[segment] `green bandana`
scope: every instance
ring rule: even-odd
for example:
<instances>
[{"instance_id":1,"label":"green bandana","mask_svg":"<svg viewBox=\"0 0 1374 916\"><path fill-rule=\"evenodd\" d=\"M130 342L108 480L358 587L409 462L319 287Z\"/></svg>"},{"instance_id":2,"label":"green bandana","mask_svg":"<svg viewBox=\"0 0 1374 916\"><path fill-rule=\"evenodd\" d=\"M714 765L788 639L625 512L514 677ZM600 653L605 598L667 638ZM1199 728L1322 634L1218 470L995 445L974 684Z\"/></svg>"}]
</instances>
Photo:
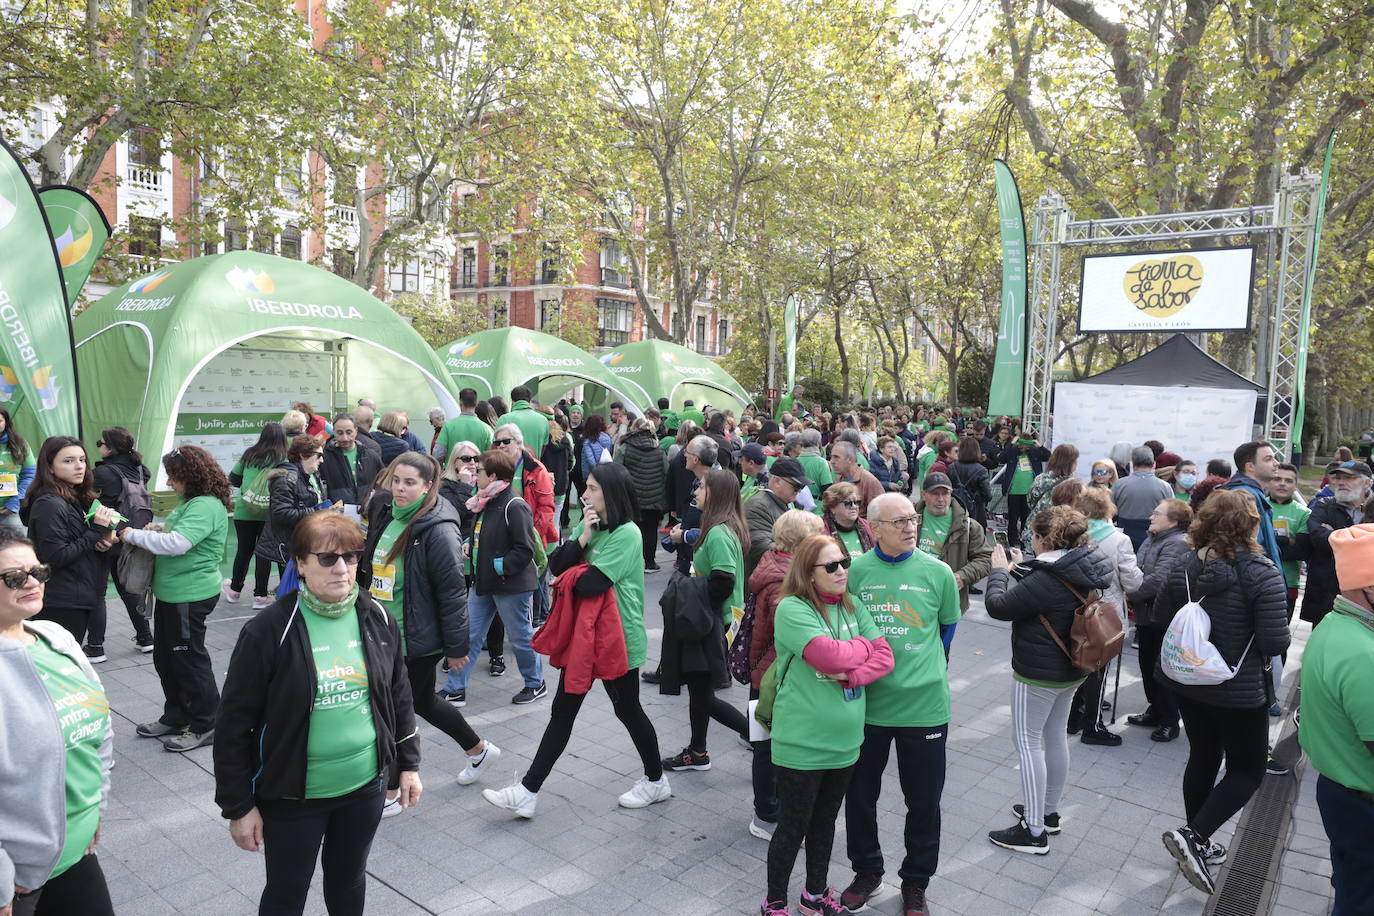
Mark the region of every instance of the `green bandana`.
<instances>
[{"instance_id":1,"label":"green bandana","mask_svg":"<svg viewBox=\"0 0 1374 916\"><path fill-rule=\"evenodd\" d=\"M406 506L400 506L393 502L393 519L402 521L407 523L417 514L419 510L425 503L423 494L413 502Z\"/></svg>"},{"instance_id":2,"label":"green bandana","mask_svg":"<svg viewBox=\"0 0 1374 916\"><path fill-rule=\"evenodd\" d=\"M299 595L300 602L310 611L320 616L332 619L339 618L353 608L358 596L359 588L356 581L352 586L348 595L343 599L337 602L326 602L311 593L303 578L300 582Z\"/></svg>"},{"instance_id":3,"label":"green bandana","mask_svg":"<svg viewBox=\"0 0 1374 916\"><path fill-rule=\"evenodd\" d=\"M1342 595L1338 595L1333 601L1333 611L1357 620L1368 629L1374 632L1374 614Z\"/></svg>"}]
</instances>

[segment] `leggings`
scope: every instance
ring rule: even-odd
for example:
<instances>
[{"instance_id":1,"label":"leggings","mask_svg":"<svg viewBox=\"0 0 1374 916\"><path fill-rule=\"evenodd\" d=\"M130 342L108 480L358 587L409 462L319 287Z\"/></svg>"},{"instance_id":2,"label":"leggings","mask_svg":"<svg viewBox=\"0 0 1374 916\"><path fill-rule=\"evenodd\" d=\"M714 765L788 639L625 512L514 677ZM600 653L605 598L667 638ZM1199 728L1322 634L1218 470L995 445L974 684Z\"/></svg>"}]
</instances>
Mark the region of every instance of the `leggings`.
<instances>
[{"instance_id":1,"label":"leggings","mask_svg":"<svg viewBox=\"0 0 1374 916\"><path fill-rule=\"evenodd\" d=\"M785 903L790 875L804 840L806 848L805 890L814 896L822 894L828 886L828 868L831 856L837 816L848 788L853 767L819 770L798 770L775 765L778 794L781 803L778 822L769 845L767 860L767 901Z\"/></svg>"},{"instance_id":2,"label":"leggings","mask_svg":"<svg viewBox=\"0 0 1374 916\"><path fill-rule=\"evenodd\" d=\"M1266 704L1252 709L1238 709L1210 706L1179 696L1178 703L1189 745L1189 757L1184 771L1183 793L1187 823L1204 842L1232 816L1241 810L1260 785L1264 775L1267 760L1269 719ZM1226 773L1219 783L1216 778L1225 757Z\"/></svg>"},{"instance_id":3,"label":"leggings","mask_svg":"<svg viewBox=\"0 0 1374 916\"><path fill-rule=\"evenodd\" d=\"M24 895L15 895L13 902L13 916L64 916L75 913L92 916L115 916L106 880L95 853L85 856L61 874L48 880L42 887Z\"/></svg>"},{"instance_id":4,"label":"leggings","mask_svg":"<svg viewBox=\"0 0 1374 916\"><path fill-rule=\"evenodd\" d=\"M323 845L321 860L325 906L330 916L363 916L365 900L367 857L380 820L384 796L379 779L343 796L323 799L259 801L258 808L262 816L266 883L260 899L259 916L299 916L304 909L316 861Z\"/></svg>"},{"instance_id":5,"label":"leggings","mask_svg":"<svg viewBox=\"0 0 1374 916\"><path fill-rule=\"evenodd\" d=\"M470 752L482 743L481 739L469 725L459 710L436 696L436 667L440 659L440 654L406 659L406 667L411 689L414 712L458 743L464 750ZM399 768L394 760L388 772L388 788L393 791L399 787Z\"/></svg>"},{"instance_id":6,"label":"leggings","mask_svg":"<svg viewBox=\"0 0 1374 916\"><path fill-rule=\"evenodd\" d=\"M1066 781L1069 762L1069 749L1066 730L1068 716L1077 685L1051 688L1032 685L1013 679L1011 704L1014 745L1019 755L1026 824L1042 828L1045 813L1056 813Z\"/></svg>"},{"instance_id":7,"label":"leggings","mask_svg":"<svg viewBox=\"0 0 1374 916\"><path fill-rule=\"evenodd\" d=\"M234 522L237 546L231 572L230 591L241 592L244 586L250 558L254 561L254 597L264 597L268 595L268 584L271 571L271 561L254 553L258 539L266 525L265 520L246 520L235 518Z\"/></svg>"},{"instance_id":8,"label":"leggings","mask_svg":"<svg viewBox=\"0 0 1374 916\"><path fill-rule=\"evenodd\" d=\"M620 678L601 682L612 703L615 715L626 728L642 761L646 780L656 781L662 777L662 767L656 733L652 723L639 703L639 668L633 668ZM537 793L568 744L574 723L586 695L568 693L565 689L566 672L560 678L557 690L552 700L550 717L533 760L522 781L527 790Z\"/></svg>"},{"instance_id":9,"label":"leggings","mask_svg":"<svg viewBox=\"0 0 1374 916\"><path fill-rule=\"evenodd\" d=\"M683 673L681 680L688 688L689 694L690 748L699 753L707 753L707 736L710 720L714 719L747 740L749 731L748 723L743 713L717 695L712 683L712 676L705 672Z\"/></svg>"}]
</instances>

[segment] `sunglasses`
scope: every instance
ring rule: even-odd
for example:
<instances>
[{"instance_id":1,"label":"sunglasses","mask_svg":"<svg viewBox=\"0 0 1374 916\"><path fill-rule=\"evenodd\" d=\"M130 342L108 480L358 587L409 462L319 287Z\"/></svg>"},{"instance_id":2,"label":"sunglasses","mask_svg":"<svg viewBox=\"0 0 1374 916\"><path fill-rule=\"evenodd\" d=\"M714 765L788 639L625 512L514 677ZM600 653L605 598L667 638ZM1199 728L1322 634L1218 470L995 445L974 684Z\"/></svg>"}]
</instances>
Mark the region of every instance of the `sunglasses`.
<instances>
[{"instance_id":1,"label":"sunglasses","mask_svg":"<svg viewBox=\"0 0 1374 916\"><path fill-rule=\"evenodd\" d=\"M814 564L816 568L823 568L827 574L834 575L840 568L847 569L851 566L851 559L846 557L839 560L821 564Z\"/></svg>"},{"instance_id":2,"label":"sunglasses","mask_svg":"<svg viewBox=\"0 0 1374 916\"><path fill-rule=\"evenodd\" d=\"M1091 472L1092 476L1107 476L1109 473L1109 471L1104 469L1093 469Z\"/></svg>"},{"instance_id":3,"label":"sunglasses","mask_svg":"<svg viewBox=\"0 0 1374 916\"><path fill-rule=\"evenodd\" d=\"M842 500L840 504L847 508L859 508L862 503L858 500Z\"/></svg>"},{"instance_id":4,"label":"sunglasses","mask_svg":"<svg viewBox=\"0 0 1374 916\"><path fill-rule=\"evenodd\" d=\"M10 590L17 590L23 587L31 576L40 584L45 584L51 577L51 567L46 564L40 564L27 569L21 569L7 570L0 574L0 579Z\"/></svg>"},{"instance_id":5,"label":"sunglasses","mask_svg":"<svg viewBox=\"0 0 1374 916\"><path fill-rule=\"evenodd\" d=\"M359 561L362 553L361 549L342 552L316 552L312 554L316 559L320 566L327 568L333 567L342 558L347 565L356 565Z\"/></svg>"},{"instance_id":6,"label":"sunglasses","mask_svg":"<svg viewBox=\"0 0 1374 916\"><path fill-rule=\"evenodd\" d=\"M478 456L457 456L456 459L457 461L465 463L470 463L478 461Z\"/></svg>"},{"instance_id":7,"label":"sunglasses","mask_svg":"<svg viewBox=\"0 0 1374 916\"><path fill-rule=\"evenodd\" d=\"M498 447L504 446L514 442L513 438L502 438L498 439L493 439L492 444L493 446Z\"/></svg>"},{"instance_id":8,"label":"sunglasses","mask_svg":"<svg viewBox=\"0 0 1374 916\"><path fill-rule=\"evenodd\" d=\"M99 447L103 447L106 443L102 440L97 440L96 444L98 448Z\"/></svg>"}]
</instances>

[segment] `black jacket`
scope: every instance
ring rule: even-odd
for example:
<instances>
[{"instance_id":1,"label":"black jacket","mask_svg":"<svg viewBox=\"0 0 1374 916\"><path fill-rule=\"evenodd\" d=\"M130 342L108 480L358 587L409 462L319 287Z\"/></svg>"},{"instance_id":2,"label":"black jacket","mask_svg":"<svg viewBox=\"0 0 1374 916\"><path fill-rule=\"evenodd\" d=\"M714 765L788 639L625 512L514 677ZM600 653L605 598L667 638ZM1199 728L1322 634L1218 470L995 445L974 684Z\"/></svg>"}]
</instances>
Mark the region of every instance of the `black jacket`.
<instances>
[{"instance_id":1,"label":"black jacket","mask_svg":"<svg viewBox=\"0 0 1374 916\"><path fill-rule=\"evenodd\" d=\"M402 599L406 659L443 655L453 659L469 655L469 633L466 584L461 553L461 538L458 513L441 497L428 512L416 517L403 552L404 573ZM392 505L388 502L370 523L366 542L358 570L358 583L366 591L372 580L372 562L380 537L392 520Z\"/></svg>"},{"instance_id":2,"label":"black jacket","mask_svg":"<svg viewBox=\"0 0 1374 916\"><path fill-rule=\"evenodd\" d=\"M624 466L630 475L634 492L640 509L644 513L657 512L661 513L667 510L667 483L668 463L666 454L651 431L643 430L626 437L614 453L614 461Z\"/></svg>"},{"instance_id":3,"label":"black jacket","mask_svg":"<svg viewBox=\"0 0 1374 916\"><path fill-rule=\"evenodd\" d=\"M555 498L566 496L569 491L573 458L572 450L573 444L571 435L564 434L557 444L551 438L541 452L539 459L552 478Z\"/></svg>"},{"instance_id":4,"label":"black jacket","mask_svg":"<svg viewBox=\"0 0 1374 916\"><path fill-rule=\"evenodd\" d=\"M724 622L719 607L733 592L734 576L716 570L708 577L687 576L674 571L660 599L664 620L660 673L660 694L679 695L684 674L707 672L716 688L728 684L729 678Z\"/></svg>"},{"instance_id":5,"label":"black jacket","mask_svg":"<svg viewBox=\"0 0 1374 916\"><path fill-rule=\"evenodd\" d=\"M1086 673L1075 666L1046 630L1039 617L1043 615L1066 646L1070 645L1070 633L1075 612L1081 603L1061 578L1070 582L1086 596L1088 589L1104 590L1112 584L1113 562L1094 543L1071 549L1049 562L1035 558L1026 562L1018 582L1012 585L1007 571L994 569L989 573L985 591L985 606L990 617L1011 622L1012 670L1026 679L1064 683L1080 680Z\"/></svg>"},{"instance_id":6,"label":"black jacket","mask_svg":"<svg viewBox=\"0 0 1374 916\"><path fill-rule=\"evenodd\" d=\"M463 540L466 541L472 538L476 514L467 509L466 502L472 495L475 489L473 485L448 478L442 478L440 486L440 495L449 502L458 513Z\"/></svg>"},{"instance_id":7,"label":"black jacket","mask_svg":"<svg viewBox=\"0 0 1374 916\"><path fill-rule=\"evenodd\" d=\"M288 559L288 544L295 527L303 517L316 510L325 489L321 483L319 494L309 485L307 476L298 462L284 462L268 472L270 500L267 523L256 544L254 554L284 565Z\"/></svg>"},{"instance_id":8,"label":"black jacket","mask_svg":"<svg viewBox=\"0 0 1374 916\"><path fill-rule=\"evenodd\" d=\"M305 623L294 591L252 617L241 629L228 668L217 715L214 751L215 799L224 818L235 819L246 815L260 799L305 798L309 722L319 679ZM418 771L420 752L410 688L396 621L361 589L356 604L367 670L369 697L376 733L379 774L385 772L394 758L402 771Z\"/></svg>"},{"instance_id":9,"label":"black jacket","mask_svg":"<svg viewBox=\"0 0 1374 916\"><path fill-rule=\"evenodd\" d=\"M721 433L708 432L704 434L717 445L717 464L721 469L733 470L735 466L730 440Z\"/></svg>"},{"instance_id":10,"label":"black jacket","mask_svg":"<svg viewBox=\"0 0 1374 916\"><path fill-rule=\"evenodd\" d=\"M96 551L95 546L106 533L105 529L92 527L87 524L84 510L50 491L26 498L21 508L20 520L27 525L38 561L52 567L52 577L45 587L44 606L51 609L94 609L104 601L107 566L104 554Z\"/></svg>"},{"instance_id":11,"label":"black jacket","mask_svg":"<svg viewBox=\"0 0 1374 916\"><path fill-rule=\"evenodd\" d=\"M1236 561L1215 558L1204 564L1194 551L1175 564L1156 601L1157 609L1171 616L1188 601L1189 587L1193 600L1200 602L1211 621L1210 641L1229 665L1241 664L1236 676L1220 685L1182 685L1167 679L1156 665L1156 680L1170 687L1179 697L1216 707L1248 709L1270 705L1271 688L1264 667L1264 661L1287 650L1291 640L1287 622L1286 588L1281 572L1265 555L1243 553ZM1253 635L1255 644L1245 651Z\"/></svg>"},{"instance_id":12,"label":"black jacket","mask_svg":"<svg viewBox=\"0 0 1374 916\"><path fill-rule=\"evenodd\" d=\"M378 430L370 434L379 447L381 460L384 467L389 465L392 460L407 451L411 450L410 445L402 438Z\"/></svg>"},{"instance_id":13,"label":"black jacket","mask_svg":"<svg viewBox=\"0 0 1374 916\"><path fill-rule=\"evenodd\" d=\"M976 462L967 462L957 461L948 468L948 475L957 492L962 485L969 498L964 508L979 524L985 527L987 523L986 508L992 497L990 476L986 468ZM913 481L913 489L919 489L921 482Z\"/></svg>"},{"instance_id":14,"label":"black jacket","mask_svg":"<svg viewBox=\"0 0 1374 916\"><path fill-rule=\"evenodd\" d=\"M151 478L150 470L134 458L131 453L126 452L113 455L106 459L95 464L93 470L93 481L100 501L103 505L117 509L123 497L123 488L125 480L146 485Z\"/></svg>"},{"instance_id":15,"label":"black jacket","mask_svg":"<svg viewBox=\"0 0 1374 916\"><path fill-rule=\"evenodd\" d=\"M683 447L668 462L665 492L668 512L680 520L686 520L691 511L693 498L697 484L697 478L686 466L686 451Z\"/></svg>"},{"instance_id":16,"label":"black jacket","mask_svg":"<svg viewBox=\"0 0 1374 916\"><path fill-rule=\"evenodd\" d=\"M1003 494L1008 494L1016 468L1021 448L1015 442L1003 448L998 457L998 462L1006 467L1000 481L1001 489ZM1043 469L1043 463L1049 459L1050 453L1048 449L1038 445L1029 447L1026 451L1033 475L1039 475Z\"/></svg>"},{"instance_id":17,"label":"black jacket","mask_svg":"<svg viewBox=\"0 0 1374 916\"><path fill-rule=\"evenodd\" d=\"M474 570L474 590L480 594L515 594L532 591L538 586L538 574L534 562L534 531L532 514L529 505L521 499L517 499L508 487L489 500L480 516L481 528L474 546L477 560ZM497 557L503 558L503 572L498 575L494 562Z\"/></svg>"},{"instance_id":18,"label":"black jacket","mask_svg":"<svg viewBox=\"0 0 1374 916\"><path fill-rule=\"evenodd\" d=\"M1138 625L1163 629L1169 627L1173 614L1165 615L1162 609L1155 611L1155 600L1176 563L1189 553L1186 529L1175 526L1160 532L1149 533L1137 552L1137 562L1143 574L1142 584L1126 596L1134 607Z\"/></svg>"},{"instance_id":19,"label":"black jacket","mask_svg":"<svg viewBox=\"0 0 1374 916\"><path fill-rule=\"evenodd\" d=\"M319 473L325 487L325 494L330 501L337 501L360 506L364 505L382 468L379 452L358 445L356 449L357 467L356 474L343 451L331 439L324 447L324 455Z\"/></svg>"},{"instance_id":20,"label":"black jacket","mask_svg":"<svg viewBox=\"0 0 1374 916\"><path fill-rule=\"evenodd\" d=\"M1307 560L1307 579L1299 618L1315 625L1331 610L1335 598L1340 592L1333 556L1329 541L1332 531L1349 527L1353 524L1351 514L1333 497L1324 497L1313 502L1307 524L1308 555Z\"/></svg>"}]
</instances>

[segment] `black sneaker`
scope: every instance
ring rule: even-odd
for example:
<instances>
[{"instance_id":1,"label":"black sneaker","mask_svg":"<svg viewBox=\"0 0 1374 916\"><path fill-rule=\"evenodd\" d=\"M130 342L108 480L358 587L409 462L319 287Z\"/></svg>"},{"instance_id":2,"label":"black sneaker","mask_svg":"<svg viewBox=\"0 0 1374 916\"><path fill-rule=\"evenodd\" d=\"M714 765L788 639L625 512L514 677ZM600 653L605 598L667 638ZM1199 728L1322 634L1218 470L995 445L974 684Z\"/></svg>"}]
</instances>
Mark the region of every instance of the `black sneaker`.
<instances>
[{"instance_id":1,"label":"black sneaker","mask_svg":"<svg viewBox=\"0 0 1374 916\"><path fill-rule=\"evenodd\" d=\"M864 908L869 900L882 886L882 873L856 873L854 878L841 894L840 900L842 907L851 912L856 912Z\"/></svg>"},{"instance_id":2,"label":"black sneaker","mask_svg":"<svg viewBox=\"0 0 1374 916\"><path fill-rule=\"evenodd\" d=\"M662 765L664 769L675 771L683 771L687 770L704 771L711 769L711 761L709 752L698 754L689 748L684 748L679 754L662 759Z\"/></svg>"},{"instance_id":3,"label":"black sneaker","mask_svg":"<svg viewBox=\"0 0 1374 916\"><path fill-rule=\"evenodd\" d=\"M519 705L527 704L544 697L547 695L547 689L545 683L541 681L537 687L523 687L512 699L512 703Z\"/></svg>"},{"instance_id":4,"label":"black sneaker","mask_svg":"<svg viewBox=\"0 0 1374 916\"><path fill-rule=\"evenodd\" d=\"M93 664L105 662L107 657L103 649L103 645L84 645L83 651L88 661Z\"/></svg>"},{"instance_id":5,"label":"black sneaker","mask_svg":"<svg viewBox=\"0 0 1374 916\"><path fill-rule=\"evenodd\" d=\"M138 652L142 654L150 654L153 650L153 639L151 635L145 636L136 636L133 638Z\"/></svg>"},{"instance_id":6,"label":"black sneaker","mask_svg":"<svg viewBox=\"0 0 1374 916\"><path fill-rule=\"evenodd\" d=\"M503 656L498 655L490 657L489 668L489 675L493 677L501 677L506 671L506 666Z\"/></svg>"},{"instance_id":7,"label":"black sneaker","mask_svg":"<svg viewBox=\"0 0 1374 916\"><path fill-rule=\"evenodd\" d=\"M1045 833L1052 835L1057 835L1062 831L1059 813L1048 813L1044 815L1044 822ZM1025 824L1024 809L1024 805L1020 804L1014 804L1012 808L1013 813L1023 825Z\"/></svg>"},{"instance_id":8,"label":"black sneaker","mask_svg":"<svg viewBox=\"0 0 1374 916\"><path fill-rule=\"evenodd\" d=\"M1048 833L1042 833L1039 837L1033 836L1028 828L1022 821L1013 826L1002 830L988 832L988 837L994 845L1013 851L1036 855L1043 855L1048 853Z\"/></svg>"},{"instance_id":9,"label":"black sneaker","mask_svg":"<svg viewBox=\"0 0 1374 916\"><path fill-rule=\"evenodd\" d=\"M1125 720L1130 725L1153 728L1158 727L1162 722L1160 716L1154 709L1150 708L1143 713L1128 715Z\"/></svg>"},{"instance_id":10,"label":"black sneaker","mask_svg":"<svg viewBox=\"0 0 1374 916\"><path fill-rule=\"evenodd\" d=\"M451 691L445 688L435 692L438 698L447 702L451 705L460 708L466 706L465 690L461 690Z\"/></svg>"},{"instance_id":11,"label":"black sneaker","mask_svg":"<svg viewBox=\"0 0 1374 916\"><path fill-rule=\"evenodd\" d=\"M1280 776L1289 775L1290 769L1286 764L1280 762L1274 755L1271 747L1267 755L1266 770L1266 774Z\"/></svg>"},{"instance_id":12,"label":"black sneaker","mask_svg":"<svg viewBox=\"0 0 1374 916\"><path fill-rule=\"evenodd\" d=\"M1181 873L1195 888L1209 895L1213 892L1215 885L1203 853L1210 848L1202 843L1190 827L1184 826L1179 828L1167 831L1161 836L1165 847L1177 862Z\"/></svg>"},{"instance_id":13,"label":"black sneaker","mask_svg":"<svg viewBox=\"0 0 1374 916\"><path fill-rule=\"evenodd\" d=\"M1111 747L1120 746L1123 740L1120 736L1099 725L1098 726L1084 730L1080 739L1084 744Z\"/></svg>"},{"instance_id":14,"label":"black sneaker","mask_svg":"<svg viewBox=\"0 0 1374 916\"><path fill-rule=\"evenodd\" d=\"M645 671L641 673L641 680L645 683L656 685L660 683L661 679L660 671L656 669L652 671Z\"/></svg>"},{"instance_id":15,"label":"black sneaker","mask_svg":"<svg viewBox=\"0 0 1374 916\"><path fill-rule=\"evenodd\" d=\"M1217 841L1212 841L1207 848L1201 851L1202 857L1209 867L1216 867L1224 864L1228 854L1227 847Z\"/></svg>"}]
</instances>

